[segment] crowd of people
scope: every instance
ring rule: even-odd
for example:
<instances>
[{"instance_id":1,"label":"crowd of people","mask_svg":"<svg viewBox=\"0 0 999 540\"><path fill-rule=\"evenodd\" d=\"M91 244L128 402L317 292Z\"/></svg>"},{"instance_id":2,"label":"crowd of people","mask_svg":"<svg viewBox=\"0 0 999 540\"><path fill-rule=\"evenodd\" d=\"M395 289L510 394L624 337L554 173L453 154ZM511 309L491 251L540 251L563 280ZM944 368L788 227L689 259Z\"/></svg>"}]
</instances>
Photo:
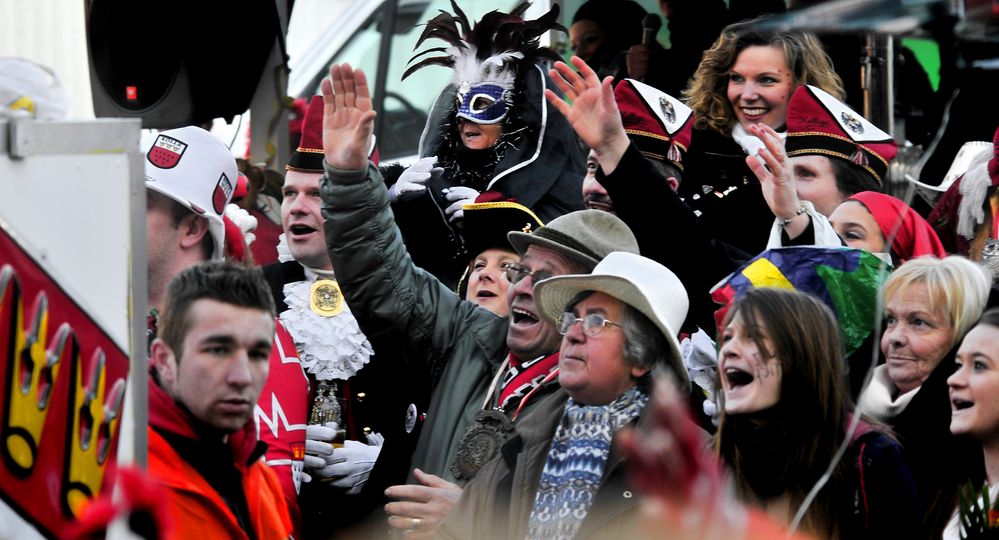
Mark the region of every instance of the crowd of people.
<instances>
[{"instance_id":1,"label":"crowd of people","mask_svg":"<svg viewBox=\"0 0 999 540\"><path fill-rule=\"evenodd\" d=\"M996 233L999 134L927 217L885 191L898 146L893 136L847 105L843 82L817 36L760 31L753 20L693 29L680 24L692 9L684 2L660 2L671 23L672 49L642 40L642 14L607 0L591 0L562 28L557 7L534 21L522 18L527 4L471 22L456 3L429 21L417 47L434 38L447 44L415 55L409 70L448 66L454 74L430 113L416 164L379 167L372 134L375 115L364 71L335 64L303 114L298 145L282 178L238 166L225 145L197 126L161 132L146 149L149 283L149 474L167 501L155 527L159 537L296 538L596 538L662 536L688 538L978 538L997 525L992 508L999 475L999 319L987 260ZM280 236L263 249L250 248L254 227L269 216L279 217ZM575 54L567 64L537 38L568 31ZM277 261L253 261L273 248Z\"/></svg>"}]
</instances>

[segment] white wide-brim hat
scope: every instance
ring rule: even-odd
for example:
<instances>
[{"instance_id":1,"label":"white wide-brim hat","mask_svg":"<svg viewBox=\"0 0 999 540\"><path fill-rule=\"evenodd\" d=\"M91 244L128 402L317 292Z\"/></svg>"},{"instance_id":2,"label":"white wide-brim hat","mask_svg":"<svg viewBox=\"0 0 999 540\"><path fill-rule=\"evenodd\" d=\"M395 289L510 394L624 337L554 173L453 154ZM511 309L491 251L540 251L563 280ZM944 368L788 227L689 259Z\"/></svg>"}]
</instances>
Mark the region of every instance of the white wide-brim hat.
<instances>
[{"instance_id":1,"label":"white wide-brim hat","mask_svg":"<svg viewBox=\"0 0 999 540\"><path fill-rule=\"evenodd\" d=\"M223 213L230 200L237 182L238 172L235 160L229 149L222 141L203 129L195 126L186 127L164 131L153 135L145 152L145 179L146 187L169 197L198 215L209 220L209 231L214 241L213 259L221 259L223 255L224 237Z\"/></svg>"},{"instance_id":2,"label":"white wide-brim hat","mask_svg":"<svg viewBox=\"0 0 999 540\"><path fill-rule=\"evenodd\" d=\"M686 385L690 381L683 363L677 334L687 315L689 304L687 292L677 276L666 267L650 259L636 254L624 252L612 252L597 265L591 274L556 276L539 282L533 291L542 315L552 322L562 313L575 296L584 291L602 292L627 304L640 311L656 325L665 337L671 349L671 369Z\"/></svg>"}]
</instances>

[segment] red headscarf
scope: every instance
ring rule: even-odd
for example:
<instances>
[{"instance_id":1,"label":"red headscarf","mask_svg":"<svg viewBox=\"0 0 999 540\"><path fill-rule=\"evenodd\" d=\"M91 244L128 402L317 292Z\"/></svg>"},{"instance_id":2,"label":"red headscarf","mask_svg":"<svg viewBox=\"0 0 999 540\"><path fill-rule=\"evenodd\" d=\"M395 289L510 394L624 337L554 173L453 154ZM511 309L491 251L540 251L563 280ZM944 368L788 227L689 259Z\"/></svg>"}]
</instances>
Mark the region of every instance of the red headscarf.
<instances>
[{"instance_id":1,"label":"red headscarf","mask_svg":"<svg viewBox=\"0 0 999 540\"><path fill-rule=\"evenodd\" d=\"M853 195L847 200L855 200L864 205L875 219L885 239L891 239L891 250L902 262L925 255L931 255L941 259L948 256L938 236L926 220L904 202L894 197L874 191L865 191Z\"/></svg>"}]
</instances>

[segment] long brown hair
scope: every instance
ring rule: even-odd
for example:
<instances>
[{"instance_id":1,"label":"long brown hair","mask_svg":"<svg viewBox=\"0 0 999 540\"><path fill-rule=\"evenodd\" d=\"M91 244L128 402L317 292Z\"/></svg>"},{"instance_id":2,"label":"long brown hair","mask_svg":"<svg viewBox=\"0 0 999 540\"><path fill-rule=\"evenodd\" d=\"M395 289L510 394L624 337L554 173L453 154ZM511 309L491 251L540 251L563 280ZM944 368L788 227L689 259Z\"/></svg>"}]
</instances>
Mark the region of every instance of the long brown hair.
<instances>
[{"instance_id":1,"label":"long brown hair","mask_svg":"<svg viewBox=\"0 0 999 540\"><path fill-rule=\"evenodd\" d=\"M793 512L800 505L813 485L822 475L845 436L849 400L844 373L844 353L836 320L830 310L816 298L801 292L770 288L748 290L733 306L727 315L723 327L727 327L738 313L748 333L753 336L761 355L777 359L781 375L779 403L766 413L766 418L781 424L779 445L781 451L759 459L747 458L746 440L743 435L747 420L740 415L729 416L723 412L715 443L719 455L730 467L740 496L751 502L766 503L768 498L757 493L747 478L747 472L770 474L780 485L780 493L787 498ZM843 517L838 510L843 507L846 471L843 463L810 507L803 522L803 529L814 534L824 534L829 530L835 538ZM765 339L769 337L770 349L766 348ZM758 415L751 422L760 422Z\"/></svg>"},{"instance_id":2,"label":"long brown hair","mask_svg":"<svg viewBox=\"0 0 999 540\"><path fill-rule=\"evenodd\" d=\"M758 19L733 24L725 27L710 49L705 52L690 85L684 92L685 99L696 115L695 127L708 128L728 136L737 120L727 97L727 88L730 71L742 51L751 46L773 46L782 50L786 64L793 74L795 86L806 84L817 86L842 101L844 97L843 84L821 44L814 35L806 33L786 33L762 32L753 28Z\"/></svg>"}]
</instances>

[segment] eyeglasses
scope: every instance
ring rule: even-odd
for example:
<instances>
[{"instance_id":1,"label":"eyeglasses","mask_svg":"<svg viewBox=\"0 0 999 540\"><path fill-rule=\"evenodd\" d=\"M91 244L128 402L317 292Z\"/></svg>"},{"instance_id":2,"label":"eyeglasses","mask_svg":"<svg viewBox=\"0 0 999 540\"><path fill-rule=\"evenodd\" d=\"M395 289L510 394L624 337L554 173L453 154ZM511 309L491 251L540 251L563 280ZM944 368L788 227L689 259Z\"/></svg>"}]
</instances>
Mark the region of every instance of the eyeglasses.
<instances>
[{"instance_id":1,"label":"eyeglasses","mask_svg":"<svg viewBox=\"0 0 999 540\"><path fill-rule=\"evenodd\" d=\"M502 267L510 284L516 284L528 275L532 276L533 282L536 283L554 276L556 274L546 271L533 271L523 266L516 263L509 262L503 264Z\"/></svg>"},{"instance_id":2,"label":"eyeglasses","mask_svg":"<svg viewBox=\"0 0 999 540\"><path fill-rule=\"evenodd\" d=\"M572 313L564 312L556 319L559 333L565 335L577 323L581 322L585 335L592 337L596 336L608 325L621 327L621 325L611 321L598 314L591 314L587 315L582 318L575 317Z\"/></svg>"}]
</instances>

